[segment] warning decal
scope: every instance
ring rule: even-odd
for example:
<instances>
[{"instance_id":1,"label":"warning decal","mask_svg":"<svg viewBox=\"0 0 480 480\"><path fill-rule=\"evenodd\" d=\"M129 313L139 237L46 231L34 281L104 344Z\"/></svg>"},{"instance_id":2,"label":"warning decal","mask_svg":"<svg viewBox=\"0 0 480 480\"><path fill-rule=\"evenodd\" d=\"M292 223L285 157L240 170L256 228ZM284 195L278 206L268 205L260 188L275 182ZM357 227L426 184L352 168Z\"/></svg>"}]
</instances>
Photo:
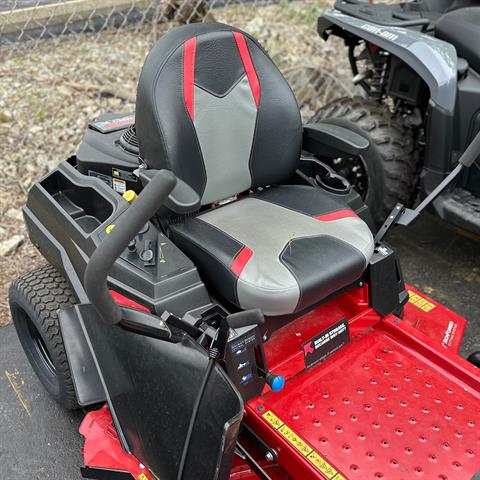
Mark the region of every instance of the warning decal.
<instances>
[{"instance_id":1,"label":"warning decal","mask_svg":"<svg viewBox=\"0 0 480 480\"><path fill-rule=\"evenodd\" d=\"M410 290L408 290L409 296L409 302L411 303L425 312L429 312L435 308L435 305L430 302L426 299L424 298L420 295Z\"/></svg>"},{"instance_id":2,"label":"warning decal","mask_svg":"<svg viewBox=\"0 0 480 480\"><path fill-rule=\"evenodd\" d=\"M112 177L111 177L107 175L103 174L90 170L89 169L88 174L89 176L98 178L99 179L104 182L104 183L110 187L112 187Z\"/></svg>"},{"instance_id":3,"label":"warning decal","mask_svg":"<svg viewBox=\"0 0 480 480\"><path fill-rule=\"evenodd\" d=\"M117 192L123 195L126 191L126 182L123 180L116 178L112 178L113 189Z\"/></svg>"},{"instance_id":4,"label":"warning decal","mask_svg":"<svg viewBox=\"0 0 480 480\"><path fill-rule=\"evenodd\" d=\"M126 170L124 170L117 168L112 168L112 177L119 178L124 180L133 182L137 182L138 180L134 173Z\"/></svg>"},{"instance_id":5,"label":"warning decal","mask_svg":"<svg viewBox=\"0 0 480 480\"><path fill-rule=\"evenodd\" d=\"M302 347L304 354L304 359L306 368L309 368L324 360L348 343L350 338L349 334L348 321L347 319L343 319L322 332L302 345Z\"/></svg>"},{"instance_id":6,"label":"warning decal","mask_svg":"<svg viewBox=\"0 0 480 480\"><path fill-rule=\"evenodd\" d=\"M261 417L268 423L291 445L298 451L317 469L329 480L345 480L345 478L306 442L272 412L273 411L267 410Z\"/></svg>"}]
</instances>

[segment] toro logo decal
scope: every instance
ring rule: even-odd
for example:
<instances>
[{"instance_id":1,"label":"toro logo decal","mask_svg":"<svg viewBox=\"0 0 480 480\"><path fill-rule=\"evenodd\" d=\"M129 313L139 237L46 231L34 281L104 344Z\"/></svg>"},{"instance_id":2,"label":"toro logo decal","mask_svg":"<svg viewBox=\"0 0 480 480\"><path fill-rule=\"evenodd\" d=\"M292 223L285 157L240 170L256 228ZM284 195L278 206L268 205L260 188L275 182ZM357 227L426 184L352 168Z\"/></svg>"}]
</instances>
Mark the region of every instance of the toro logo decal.
<instances>
[{"instance_id":1,"label":"toro logo decal","mask_svg":"<svg viewBox=\"0 0 480 480\"><path fill-rule=\"evenodd\" d=\"M447 328L444 334L444 337L442 341L442 345L447 348L451 346L456 333L457 328L457 324L453 321L449 321Z\"/></svg>"},{"instance_id":2,"label":"toro logo decal","mask_svg":"<svg viewBox=\"0 0 480 480\"><path fill-rule=\"evenodd\" d=\"M303 347L305 355L314 353L314 349L312 345L313 342L306 343Z\"/></svg>"}]
</instances>

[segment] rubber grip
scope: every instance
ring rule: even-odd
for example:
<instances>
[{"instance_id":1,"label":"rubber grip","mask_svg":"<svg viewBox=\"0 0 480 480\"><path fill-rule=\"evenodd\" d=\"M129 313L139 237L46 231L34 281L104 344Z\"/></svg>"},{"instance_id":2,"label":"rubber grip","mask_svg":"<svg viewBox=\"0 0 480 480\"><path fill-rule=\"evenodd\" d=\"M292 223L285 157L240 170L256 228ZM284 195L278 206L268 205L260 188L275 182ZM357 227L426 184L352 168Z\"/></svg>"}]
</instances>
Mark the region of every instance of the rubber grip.
<instances>
[{"instance_id":1,"label":"rubber grip","mask_svg":"<svg viewBox=\"0 0 480 480\"><path fill-rule=\"evenodd\" d=\"M109 235L106 235L100 245L96 248L87 265L84 276L84 285L88 298L101 317L106 323L113 324L119 323L122 317L121 309L115 302L109 292L107 282L108 274L113 264L144 225L157 211L175 186L177 181L175 175L167 170L160 170L142 191L135 202L122 214L119 220Z\"/></svg>"}]
</instances>

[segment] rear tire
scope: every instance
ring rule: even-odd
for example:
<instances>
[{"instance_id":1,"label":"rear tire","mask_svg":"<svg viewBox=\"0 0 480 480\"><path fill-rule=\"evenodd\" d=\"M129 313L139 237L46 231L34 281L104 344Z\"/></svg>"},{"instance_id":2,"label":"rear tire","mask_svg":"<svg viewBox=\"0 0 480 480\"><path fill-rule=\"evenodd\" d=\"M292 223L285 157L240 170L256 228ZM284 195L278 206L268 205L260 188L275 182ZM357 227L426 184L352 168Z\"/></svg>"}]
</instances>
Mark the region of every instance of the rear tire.
<instances>
[{"instance_id":1,"label":"rear tire","mask_svg":"<svg viewBox=\"0 0 480 480\"><path fill-rule=\"evenodd\" d=\"M361 157L366 176L365 189L361 193L373 216L375 223L381 224L398 201L409 207L414 202L418 178L417 171L418 157L414 151L413 132L406 128L383 106L359 97L349 98L345 97L334 101L319 109L310 121L315 122L323 120L348 128L370 140L370 148ZM338 172L348 178L352 173Z\"/></svg>"},{"instance_id":2,"label":"rear tire","mask_svg":"<svg viewBox=\"0 0 480 480\"><path fill-rule=\"evenodd\" d=\"M52 398L65 408L70 410L79 408L76 396L58 319L58 311L76 304L76 300L66 279L51 265L46 265L26 273L13 282L9 291L9 300L12 318L16 331L29 362L40 380Z\"/></svg>"}]
</instances>

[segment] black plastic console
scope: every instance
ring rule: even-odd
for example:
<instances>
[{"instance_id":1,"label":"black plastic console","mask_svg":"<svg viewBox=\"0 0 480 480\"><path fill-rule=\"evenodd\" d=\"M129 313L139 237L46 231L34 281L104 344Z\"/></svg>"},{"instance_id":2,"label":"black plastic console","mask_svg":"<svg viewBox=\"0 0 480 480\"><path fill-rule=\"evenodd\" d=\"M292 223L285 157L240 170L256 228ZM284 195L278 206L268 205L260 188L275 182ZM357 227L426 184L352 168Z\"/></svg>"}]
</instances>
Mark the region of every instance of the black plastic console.
<instances>
[{"instance_id":1,"label":"black plastic console","mask_svg":"<svg viewBox=\"0 0 480 480\"><path fill-rule=\"evenodd\" d=\"M130 204L97 177L82 174L76 169L75 158L62 163L53 171L34 185L29 194L27 204L24 210L27 225L31 239L48 261L66 275L80 303L87 301L83 285L86 264L96 248L120 220ZM210 304L210 298L195 266L154 224L149 222L142 229L113 265L108 278L109 287L160 314L165 310L180 316L187 311Z\"/></svg>"}]
</instances>

